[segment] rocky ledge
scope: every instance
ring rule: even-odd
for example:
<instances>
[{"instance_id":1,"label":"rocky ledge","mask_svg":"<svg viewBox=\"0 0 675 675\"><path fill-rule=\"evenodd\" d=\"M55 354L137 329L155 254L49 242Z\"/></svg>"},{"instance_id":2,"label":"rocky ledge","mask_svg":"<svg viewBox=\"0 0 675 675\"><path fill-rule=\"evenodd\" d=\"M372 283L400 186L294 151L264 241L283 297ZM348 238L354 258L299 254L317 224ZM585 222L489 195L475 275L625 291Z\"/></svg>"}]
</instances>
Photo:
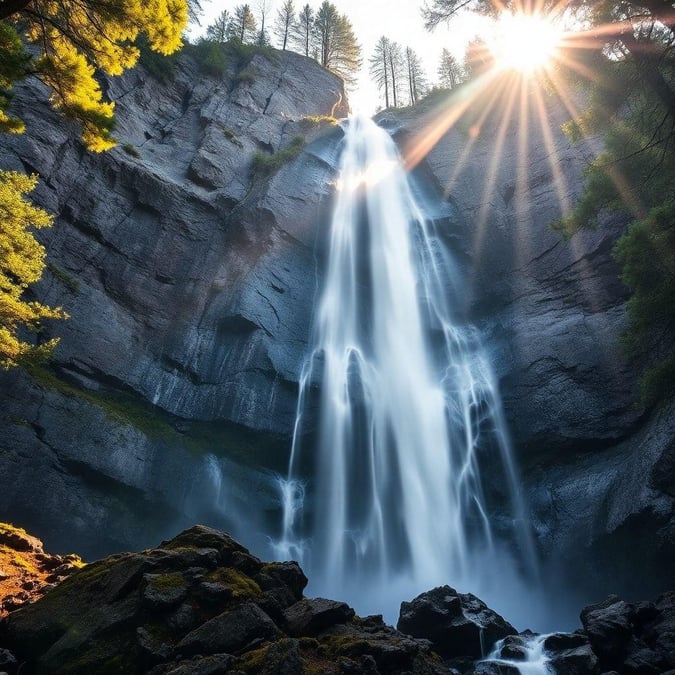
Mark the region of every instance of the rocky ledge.
<instances>
[{"instance_id":1,"label":"rocky ledge","mask_svg":"<svg viewBox=\"0 0 675 675\"><path fill-rule=\"evenodd\" d=\"M529 631L518 634L515 628L476 597L443 585L402 604L397 629L385 624L380 615L361 618L344 602L302 596L308 580L296 562L263 563L227 534L202 526L194 526L154 549L118 555L84 566L76 556L61 557L44 554L40 541L13 527L0 529L3 551L36 556L57 577L36 579L34 601L12 610L0 623L0 671L13 675L32 673L86 674L131 673L157 675L276 674L329 673L351 675L433 675L447 672L466 675L516 675L524 664L537 658L542 667L561 675L598 675L602 673L653 674L675 672L675 592L662 595L656 602L628 603L614 596L581 612L582 628L572 633L537 636Z\"/></svg>"}]
</instances>

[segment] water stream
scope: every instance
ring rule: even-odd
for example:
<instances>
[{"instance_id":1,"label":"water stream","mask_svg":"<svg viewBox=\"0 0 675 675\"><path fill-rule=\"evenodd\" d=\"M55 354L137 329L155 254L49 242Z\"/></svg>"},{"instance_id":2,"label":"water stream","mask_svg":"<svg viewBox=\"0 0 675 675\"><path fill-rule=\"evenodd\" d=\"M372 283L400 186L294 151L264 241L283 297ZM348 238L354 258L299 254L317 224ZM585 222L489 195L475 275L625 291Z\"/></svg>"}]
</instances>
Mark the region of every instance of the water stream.
<instances>
[{"instance_id":1,"label":"water stream","mask_svg":"<svg viewBox=\"0 0 675 675\"><path fill-rule=\"evenodd\" d=\"M437 226L418 203L396 147L388 133L366 118L351 118L347 123L322 287L315 310L310 352L303 371L289 475L278 482L284 508L282 537L276 543L277 557L300 560L312 583L307 593L348 600L361 614L380 613L395 623L400 601L444 583L477 594L514 622L537 613L522 594L536 586L537 562L524 511L495 381L478 333L457 315L461 286L455 263L437 233ZM499 501L499 524L493 523L491 495ZM491 480L488 491L485 477L488 464Z\"/></svg>"}]
</instances>

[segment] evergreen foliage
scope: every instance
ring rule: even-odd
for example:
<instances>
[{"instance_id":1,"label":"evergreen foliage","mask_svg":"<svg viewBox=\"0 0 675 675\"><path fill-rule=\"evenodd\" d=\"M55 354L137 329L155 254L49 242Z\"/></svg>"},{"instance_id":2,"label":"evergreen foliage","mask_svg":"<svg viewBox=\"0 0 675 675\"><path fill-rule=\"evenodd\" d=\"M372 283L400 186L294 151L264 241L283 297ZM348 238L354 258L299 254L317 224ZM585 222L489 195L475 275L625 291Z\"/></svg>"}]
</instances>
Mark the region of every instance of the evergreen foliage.
<instances>
[{"instance_id":1,"label":"evergreen foliage","mask_svg":"<svg viewBox=\"0 0 675 675\"><path fill-rule=\"evenodd\" d=\"M144 35L151 49L162 54L170 54L182 46L181 35L189 19L187 0L158 0L148 3L137 0L121 3L117 0L19 0L0 4L0 129L20 132L22 124L8 116L6 110L9 103L12 84L28 74L36 76L52 88L52 104L82 125L82 139L89 150L102 151L113 147L115 142L111 132L114 126L113 103L105 102L95 75L97 68L110 75L118 75L138 62L140 51L135 43L140 36ZM26 51L20 36L21 32L37 51Z\"/></svg>"},{"instance_id":2,"label":"evergreen foliage","mask_svg":"<svg viewBox=\"0 0 675 675\"><path fill-rule=\"evenodd\" d=\"M277 11L274 32L279 41L281 49L285 51L296 26L295 17L295 8L293 0L285 0L283 4Z\"/></svg>"},{"instance_id":3,"label":"evergreen foliage","mask_svg":"<svg viewBox=\"0 0 675 675\"><path fill-rule=\"evenodd\" d=\"M581 118L567 125L566 130L573 138L604 130L604 152L587 167L585 190L571 215L553 225L570 235L581 228L596 226L608 211L624 213L629 224L625 233L616 244L614 254L622 269L622 279L631 292L628 308L630 326L624 337L627 353L640 359L647 365L642 390L644 404L653 403L661 397L675 393L675 213L675 125L667 101L645 74L641 60L620 45L614 44L618 57L609 60L599 53L587 55L587 64L602 76L588 84L590 105ZM674 64L665 49L659 71L672 82Z\"/></svg>"},{"instance_id":4,"label":"evergreen foliage","mask_svg":"<svg viewBox=\"0 0 675 675\"><path fill-rule=\"evenodd\" d=\"M38 345L26 341L21 335L21 329L26 328L32 331L38 331L41 319L64 318L66 314L59 308L51 308L37 302L26 300L24 296L29 286L39 280L45 267L45 249L34 237L31 228L43 228L52 225L52 218L44 211L30 204L24 196L32 191L37 184L37 177L14 172L0 171L0 367L4 368L47 357L59 340L54 339Z\"/></svg>"},{"instance_id":5,"label":"evergreen foliage","mask_svg":"<svg viewBox=\"0 0 675 675\"><path fill-rule=\"evenodd\" d=\"M361 49L355 37L351 23L346 15L340 15L336 6L328 1L324 0L316 14L313 25L313 30L318 50L319 57L318 59L322 66L339 74L348 82L352 82L354 74L361 66Z\"/></svg>"},{"instance_id":6,"label":"evergreen foliage","mask_svg":"<svg viewBox=\"0 0 675 675\"><path fill-rule=\"evenodd\" d=\"M446 89L453 89L463 82L466 76L465 71L451 52L447 49L443 48L438 69L439 84Z\"/></svg>"}]
</instances>

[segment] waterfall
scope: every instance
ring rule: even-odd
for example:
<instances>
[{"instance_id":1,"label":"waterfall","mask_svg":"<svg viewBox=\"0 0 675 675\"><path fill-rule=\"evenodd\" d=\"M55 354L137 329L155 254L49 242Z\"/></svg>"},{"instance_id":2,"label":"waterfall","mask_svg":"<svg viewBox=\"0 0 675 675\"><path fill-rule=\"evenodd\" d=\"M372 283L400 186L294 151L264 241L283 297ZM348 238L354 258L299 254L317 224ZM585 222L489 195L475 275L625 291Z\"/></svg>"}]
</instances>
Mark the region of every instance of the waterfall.
<instances>
[{"instance_id":1,"label":"waterfall","mask_svg":"<svg viewBox=\"0 0 675 675\"><path fill-rule=\"evenodd\" d=\"M288 477L279 481L283 510L283 533L275 548L277 557L299 559L310 579L309 593L348 600L361 612L380 612L395 621L399 602L442 583L492 598L512 591L520 572L533 576L536 565L494 379L476 330L460 321L453 309L462 287L457 283L454 262L416 200L395 145L390 136L370 119L354 118L345 123L346 128L323 283L315 312L310 352L303 371ZM509 516L496 533L480 468L485 462L500 476L498 486ZM504 547L503 540L510 541L511 553Z\"/></svg>"}]
</instances>

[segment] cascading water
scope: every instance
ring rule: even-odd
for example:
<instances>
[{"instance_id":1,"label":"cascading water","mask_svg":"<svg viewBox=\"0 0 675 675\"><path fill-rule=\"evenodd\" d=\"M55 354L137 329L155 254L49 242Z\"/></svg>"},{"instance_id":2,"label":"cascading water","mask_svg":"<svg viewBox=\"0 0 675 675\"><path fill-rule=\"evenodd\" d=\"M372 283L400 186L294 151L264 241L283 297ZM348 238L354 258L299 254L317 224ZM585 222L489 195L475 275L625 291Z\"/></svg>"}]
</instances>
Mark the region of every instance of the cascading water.
<instances>
[{"instance_id":1,"label":"cascading water","mask_svg":"<svg viewBox=\"0 0 675 675\"><path fill-rule=\"evenodd\" d=\"M399 602L445 582L481 595L500 609L500 596L512 591L518 566L532 576L536 570L535 557L516 484L513 464L494 382L476 331L458 321L453 312L453 262L437 235L434 223L420 210L393 140L370 119L355 118L347 122L328 251L325 280L315 314L311 352L304 367L288 478L280 481L284 511L282 536L275 549L279 558L298 558L311 579L310 593L348 600L361 612L380 612L395 621ZM501 464L501 491L511 515L500 529L518 553L511 557L501 548L489 515L479 464L484 461ZM309 429L311 406L318 406L318 429Z\"/></svg>"}]
</instances>

